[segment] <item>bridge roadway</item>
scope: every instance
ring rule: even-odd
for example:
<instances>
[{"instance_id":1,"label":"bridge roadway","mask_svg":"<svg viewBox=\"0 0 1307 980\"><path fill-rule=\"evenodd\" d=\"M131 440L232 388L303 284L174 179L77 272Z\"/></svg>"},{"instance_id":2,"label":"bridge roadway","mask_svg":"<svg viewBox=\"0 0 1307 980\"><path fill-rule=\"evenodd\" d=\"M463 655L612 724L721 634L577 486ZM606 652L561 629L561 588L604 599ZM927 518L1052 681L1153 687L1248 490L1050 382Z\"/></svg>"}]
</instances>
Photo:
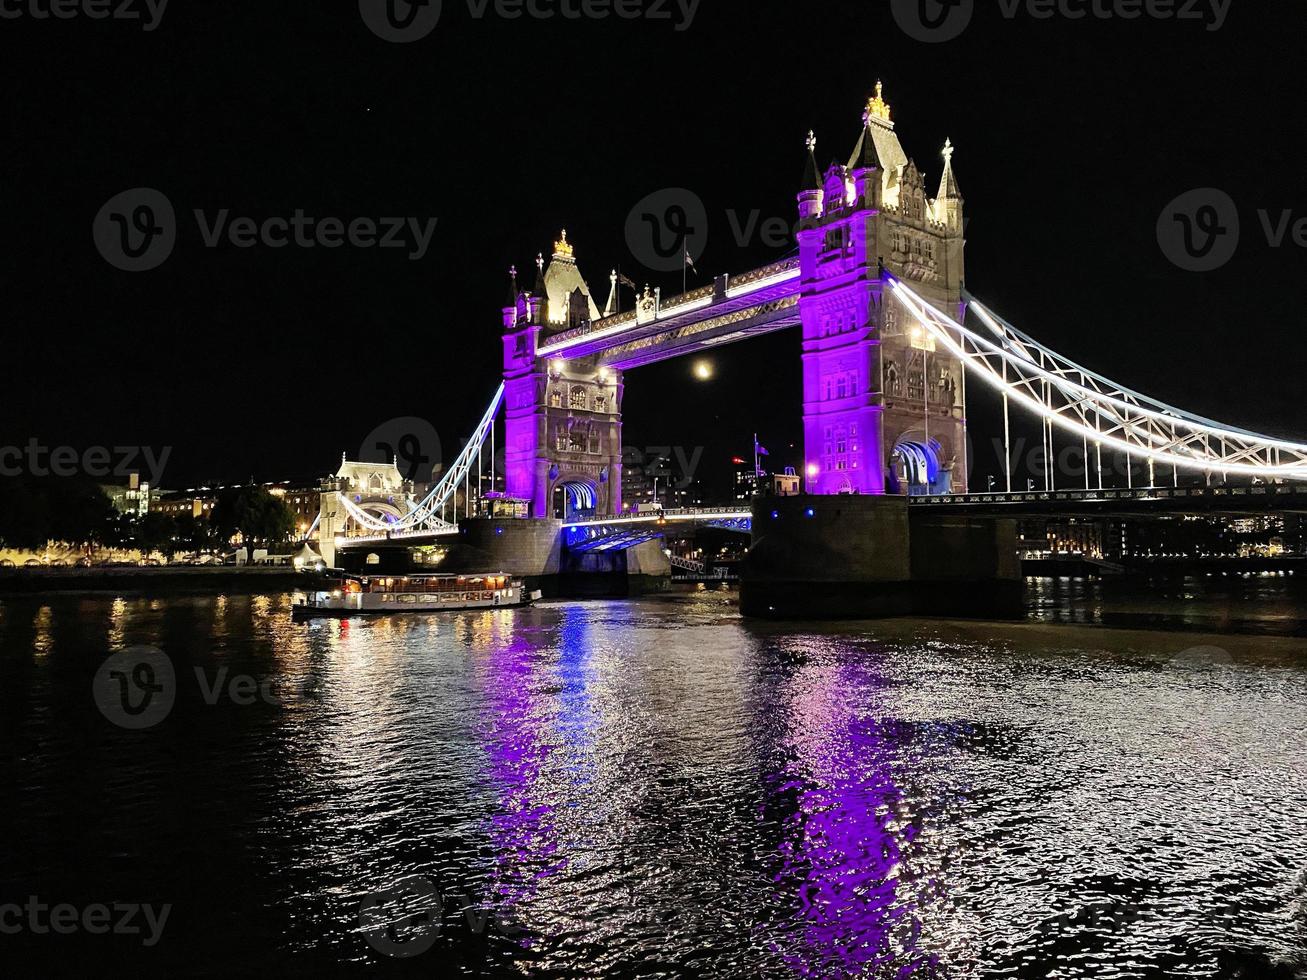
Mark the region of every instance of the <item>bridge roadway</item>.
<instances>
[{"instance_id":1,"label":"bridge roadway","mask_svg":"<svg viewBox=\"0 0 1307 980\"><path fill-rule=\"evenodd\" d=\"M1274 513L1307 514L1307 484L1276 485L1047 491L911 497L908 502L912 510L989 517L1160 517L1190 514L1253 516ZM747 508L731 507L670 509L660 512L572 522L562 525L569 549L577 551L606 551L629 547L660 536L664 527L701 525L744 533L751 532L751 513ZM419 543L458 532L454 531L410 531L338 539L338 547L353 549L390 543ZM839 501L838 497L812 497L814 508Z\"/></svg>"},{"instance_id":2,"label":"bridge roadway","mask_svg":"<svg viewBox=\"0 0 1307 980\"><path fill-rule=\"evenodd\" d=\"M602 365L622 371L799 325L800 260L791 258L738 276L718 276L711 285L665 300L650 294L637 310L606 317L553 336L536 351L540 357L577 358L597 355Z\"/></svg>"},{"instance_id":3,"label":"bridge roadway","mask_svg":"<svg viewBox=\"0 0 1307 980\"><path fill-rule=\"evenodd\" d=\"M1307 513L1307 484L1231 486L1191 488L1180 487L996 493L910 498L911 507L937 512L999 517L1080 516L1135 517L1201 514L1241 516L1274 513Z\"/></svg>"}]
</instances>

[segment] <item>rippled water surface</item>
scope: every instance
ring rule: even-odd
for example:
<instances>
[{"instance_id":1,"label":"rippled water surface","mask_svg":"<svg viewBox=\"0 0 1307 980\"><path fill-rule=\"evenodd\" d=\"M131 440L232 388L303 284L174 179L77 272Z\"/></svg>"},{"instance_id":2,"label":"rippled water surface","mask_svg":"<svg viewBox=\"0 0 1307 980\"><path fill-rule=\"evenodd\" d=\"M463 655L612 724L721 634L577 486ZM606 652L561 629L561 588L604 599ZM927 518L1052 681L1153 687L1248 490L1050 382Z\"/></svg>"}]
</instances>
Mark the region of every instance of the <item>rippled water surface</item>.
<instances>
[{"instance_id":1,"label":"rippled water surface","mask_svg":"<svg viewBox=\"0 0 1307 980\"><path fill-rule=\"evenodd\" d=\"M1280 960L1307 948L1307 657L1293 638L1238 638L1213 651L1195 636L1058 626L917 623L786 626L745 623L725 593L627 603L549 604L529 610L292 625L288 597L6 600L0 604L0 727L3 734L0 901L171 905L161 941L147 949L139 935L0 935L0 958L57 975L75 968L122 976L455 975L570 977L1224 977L1223 958L1242 950ZM110 722L92 698L92 677L110 652L141 644L158 646L176 669L176 705L156 727L131 732ZM246 674L266 693L232 698L230 680Z\"/></svg>"}]
</instances>

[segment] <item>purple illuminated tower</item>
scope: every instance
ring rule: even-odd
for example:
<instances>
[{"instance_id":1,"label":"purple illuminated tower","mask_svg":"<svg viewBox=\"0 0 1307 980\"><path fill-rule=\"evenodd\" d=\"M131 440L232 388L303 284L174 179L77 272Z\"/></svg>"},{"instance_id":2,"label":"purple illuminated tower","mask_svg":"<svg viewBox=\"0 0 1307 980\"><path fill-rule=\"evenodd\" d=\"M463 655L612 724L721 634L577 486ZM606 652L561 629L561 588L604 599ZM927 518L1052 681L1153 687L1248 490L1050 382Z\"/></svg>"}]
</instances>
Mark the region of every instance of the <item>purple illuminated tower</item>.
<instances>
[{"instance_id":1,"label":"purple illuminated tower","mask_svg":"<svg viewBox=\"0 0 1307 980\"><path fill-rule=\"evenodd\" d=\"M804 417L807 489L815 494L934 494L965 491L967 466L964 373L961 364L921 331L910 330L884 287L882 268L903 279L932 304L960 316L963 310L963 203L952 169L952 144L943 147L943 174L934 200L926 197L924 176L902 150L880 83L864 114L863 130L847 166L834 161L822 175L817 166L814 139L810 133L808 165L799 201L802 296Z\"/></svg>"}]
</instances>

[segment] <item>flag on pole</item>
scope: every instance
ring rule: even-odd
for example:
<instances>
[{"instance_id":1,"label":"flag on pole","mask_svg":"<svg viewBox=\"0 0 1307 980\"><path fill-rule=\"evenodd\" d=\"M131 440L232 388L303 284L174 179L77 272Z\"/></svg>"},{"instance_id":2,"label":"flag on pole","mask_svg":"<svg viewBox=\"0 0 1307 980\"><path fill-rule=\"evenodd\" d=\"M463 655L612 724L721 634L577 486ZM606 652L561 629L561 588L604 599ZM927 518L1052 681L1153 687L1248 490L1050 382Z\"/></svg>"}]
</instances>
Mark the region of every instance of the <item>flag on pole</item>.
<instances>
[{"instance_id":1,"label":"flag on pole","mask_svg":"<svg viewBox=\"0 0 1307 980\"><path fill-rule=\"evenodd\" d=\"M688 239L684 245L684 254L686 266L695 272L697 276L698 273L688 249Z\"/></svg>"},{"instance_id":2,"label":"flag on pole","mask_svg":"<svg viewBox=\"0 0 1307 980\"><path fill-rule=\"evenodd\" d=\"M755 453L759 456L770 456L769 451L759 443L758 443L755 437Z\"/></svg>"}]
</instances>

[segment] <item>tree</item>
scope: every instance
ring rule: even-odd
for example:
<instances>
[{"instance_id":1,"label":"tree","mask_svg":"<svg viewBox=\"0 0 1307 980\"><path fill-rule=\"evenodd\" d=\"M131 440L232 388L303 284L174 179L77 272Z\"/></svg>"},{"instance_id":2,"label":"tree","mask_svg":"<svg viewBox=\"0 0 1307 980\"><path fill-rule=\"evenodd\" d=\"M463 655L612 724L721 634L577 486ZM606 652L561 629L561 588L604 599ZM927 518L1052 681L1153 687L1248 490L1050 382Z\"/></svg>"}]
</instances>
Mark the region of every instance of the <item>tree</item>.
<instances>
[{"instance_id":1,"label":"tree","mask_svg":"<svg viewBox=\"0 0 1307 980\"><path fill-rule=\"evenodd\" d=\"M71 545L89 545L110 539L116 513L110 499L96 483L88 478L67 478L22 476L0 480L0 545L26 550L38 550L53 541Z\"/></svg>"},{"instance_id":2,"label":"tree","mask_svg":"<svg viewBox=\"0 0 1307 980\"><path fill-rule=\"evenodd\" d=\"M157 551L162 552L169 561L177 550L178 527L175 520L169 515L156 511L151 511L142 517L137 528L137 539L141 550L145 556Z\"/></svg>"},{"instance_id":3,"label":"tree","mask_svg":"<svg viewBox=\"0 0 1307 980\"><path fill-rule=\"evenodd\" d=\"M185 513L178 516L176 520L176 530L178 542L190 553L198 555L214 550L219 544L218 536L207 519L196 518L193 514Z\"/></svg>"},{"instance_id":4,"label":"tree","mask_svg":"<svg viewBox=\"0 0 1307 980\"><path fill-rule=\"evenodd\" d=\"M270 547L288 541L296 528L294 514L283 500L261 487L249 486L223 492L213 510L212 524L224 540L228 540L239 533L252 561L255 546L260 543Z\"/></svg>"}]
</instances>

